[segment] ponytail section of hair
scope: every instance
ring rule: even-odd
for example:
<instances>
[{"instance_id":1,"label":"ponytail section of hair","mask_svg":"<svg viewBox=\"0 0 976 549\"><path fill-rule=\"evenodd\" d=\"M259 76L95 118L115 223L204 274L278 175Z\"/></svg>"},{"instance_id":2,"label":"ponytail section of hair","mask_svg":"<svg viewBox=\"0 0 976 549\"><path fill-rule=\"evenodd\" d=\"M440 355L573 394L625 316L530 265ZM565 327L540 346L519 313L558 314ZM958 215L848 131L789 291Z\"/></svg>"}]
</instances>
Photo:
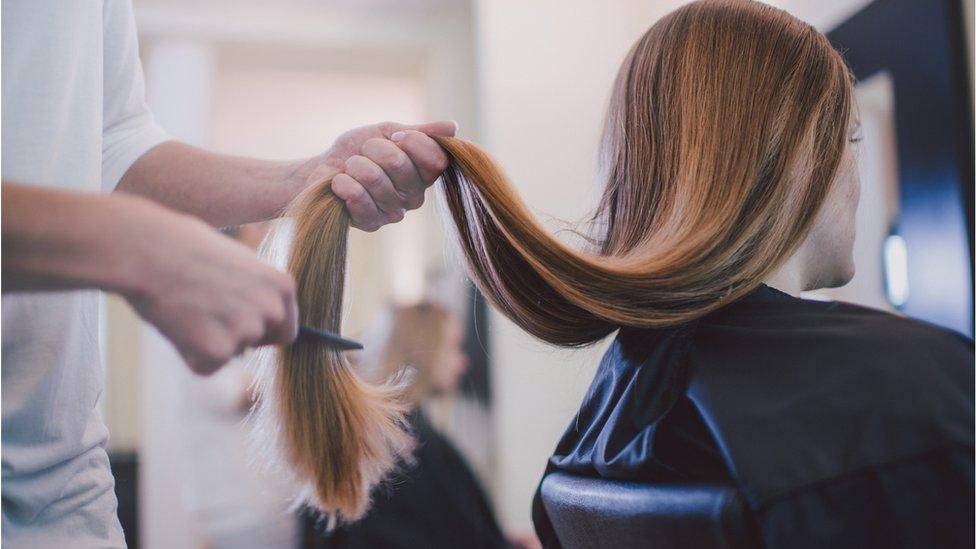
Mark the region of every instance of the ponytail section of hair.
<instances>
[{"instance_id":1,"label":"ponytail section of hair","mask_svg":"<svg viewBox=\"0 0 976 549\"><path fill-rule=\"evenodd\" d=\"M703 281L694 271L706 270L707 266L682 264L666 254L645 250L629 255L598 255L575 250L551 235L527 208L503 172L487 153L475 144L451 137L434 137L452 158L442 188L472 278L489 301L524 330L549 343L566 346L581 346L596 342L621 326L650 327L673 325L691 320L742 296L759 284L765 272L744 272Z\"/></svg>"},{"instance_id":2,"label":"ponytail section of hair","mask_svg":"<svg viewBox=\"0 0 976 549\"><path fill-rule=\"evenodd\" d=\"M303 486L300 502L311 505L327 515L332 523L359 519L368 508L372 489L396 467L399 459L409 459L412 443L404 417L403 390L394 383L387 385L372 385L359 378L341 352L315 341L301 338L258 361L256 381L258 401L254 411L259 444L272 460L280 460L298 483ZM340 333L349 221L343 204L331 192L331 181L324 181L308 189L289 206L288 214L295 222L287 269L296 278L300 323Z\"/></svg>"}]
</instances>

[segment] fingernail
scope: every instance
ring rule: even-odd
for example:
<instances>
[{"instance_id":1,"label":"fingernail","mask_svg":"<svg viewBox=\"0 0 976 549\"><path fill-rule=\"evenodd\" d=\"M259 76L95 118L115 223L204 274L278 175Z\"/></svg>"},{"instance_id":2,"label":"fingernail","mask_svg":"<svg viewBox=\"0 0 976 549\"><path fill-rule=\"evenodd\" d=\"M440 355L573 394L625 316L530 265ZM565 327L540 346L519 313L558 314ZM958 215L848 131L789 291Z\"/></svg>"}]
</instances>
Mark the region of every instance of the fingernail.
<instances>
[{"instance_id":1,"label":"fingernail","mask_svg":"<svg viewBox=\"0 0 976 549\"><path fill-rule=\"evenodd\" d=\"M394 132L391 136L391 140L394 142L399 142L403 140L407 134L403 131L396 131L398 132Z\"/></svg>"},{"instance_id":2,"label":"fingernail","mask_svg":"<svg viewBox=\"0 0 976 549\"><path fill-rule=\"evenodd\" d=\"M459 129L459 125L457 121L455 120L451 120L451 122L454 126L454 133L455 135L458 133Z\"/></svg>"}]
</instances>

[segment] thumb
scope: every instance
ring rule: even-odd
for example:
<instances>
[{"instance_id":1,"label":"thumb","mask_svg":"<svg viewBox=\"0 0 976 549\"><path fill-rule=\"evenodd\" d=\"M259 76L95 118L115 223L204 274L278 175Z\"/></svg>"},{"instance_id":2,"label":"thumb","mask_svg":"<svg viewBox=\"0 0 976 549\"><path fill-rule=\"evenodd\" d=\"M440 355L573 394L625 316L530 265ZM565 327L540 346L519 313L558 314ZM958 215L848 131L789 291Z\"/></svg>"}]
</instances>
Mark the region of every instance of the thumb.
<instances>
[{"instance_id":1,"label":"thumb","mask_svg":"<svg viewBox=\"0 0 976 549\"><path fill-rule=\"evenodd\" d=\"M428 135L435 136L439 136L452 137L456 135L458 128L457 122L453 121L436 121L417 125L407 126L406 129L410 129L421 132Z\"/></svg>"}]
</instances>

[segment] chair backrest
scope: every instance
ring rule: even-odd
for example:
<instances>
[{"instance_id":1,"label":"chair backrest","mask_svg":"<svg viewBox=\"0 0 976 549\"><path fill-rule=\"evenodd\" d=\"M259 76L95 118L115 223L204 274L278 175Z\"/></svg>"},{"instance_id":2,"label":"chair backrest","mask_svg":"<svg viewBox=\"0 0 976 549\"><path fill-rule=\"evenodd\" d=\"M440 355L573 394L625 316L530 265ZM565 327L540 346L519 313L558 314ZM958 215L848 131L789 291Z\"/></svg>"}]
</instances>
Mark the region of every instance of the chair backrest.
<instances>
[{"instance_id":1,"label":"chair backrest","mask_svg":"<svg viewBox=\"0 0 976 549\"><path fill-rule=\"evenodd\" d=\"M542 499L559 541L565 549L594 549L665 548L670 549L743 548L758 546L747 521L743 504L737 491L732 486L700 485L661 485L590 478L555 472L546 476L541 488Z\"/></svg>"}]
</instances>

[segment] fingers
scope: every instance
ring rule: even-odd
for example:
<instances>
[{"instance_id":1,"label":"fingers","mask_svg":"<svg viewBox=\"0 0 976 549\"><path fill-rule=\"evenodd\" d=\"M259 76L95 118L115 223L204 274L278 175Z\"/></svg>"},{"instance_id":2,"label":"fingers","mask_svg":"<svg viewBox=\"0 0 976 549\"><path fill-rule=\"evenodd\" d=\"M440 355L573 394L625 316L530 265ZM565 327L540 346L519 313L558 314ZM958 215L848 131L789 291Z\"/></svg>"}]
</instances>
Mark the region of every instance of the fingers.
<instances>
[{"instance_id":1,"label":"fingers","mask_svg":"<svg viewBox=\"0 0 976 549\"><path fill-rule=\"evenodd\" d=\"M232 313L209 319L192 331L193 337L183 345L178 345L187 363L194 372L204 375L211 374L249 348L265 345L291 343L297 336L298 318L294 280L288 275L274 270L269 276L262 276L261 286L251 294L250 298Z\"/></svg>"},{"instance_id":2,"label":"fingers","mask_svg":"<svg viewBox=\"0 0 976 549\"><path fill-rule=\"evenodd\" d=\"M345 202L354 227L367 231L373 231L385 224L401 221L405 211L419 208L424 202L424 190L435 182L448 165L448 156L431 136L454 136L458 126L450 120L414 125L406 125L389 122L375 126L384 137L373 137L365 140L359 147L359 153L346 157L344 173L333 177L332 186L334 194Z\"/></svg>"},{"instance_id":3,"label":"fingers","mask_svg":"<svg viewBox=\"0 0 976 549\"><path fill-rule=\"evenodd\" d=\"M390 187L369 186L357 176L350 174L365 187L377 203L381 210L389 212L394 208L399 211L419 208L423 203L423 195L426 185L411 158L392 141L385 139L369 139L362 147L363 156L372 161L377 170L385 174ZM382 201L391 194L395 197L395 203L385 205Z\"/></svg>"},{"instance_id":4,"label":"fingers","mask_svg":"<svg viewBox=\"0 0 976 549\"><path fill-rule=\"evenodd\" d=\"M296 298L296 290L294 280L289 276L280 272L272 290L272 295L268 303L265 307L264 329L260 338L250 344L256 346L275 344L289 344L297 337L298 327L298 310Z\"/></svg>"},{"instance_id":5,"label":"fingers","mask_svg":"<svg viewBox=\"0 0 976 549\"><path fill-rule=\"evenodd\" d=\"M420 194L422 199L422 184L416 171L406 154L390 141L383 139L370 139L362 147L362 155L351 156L346 162L345 172L354 179L369 193L379 210L387 215L387 222L395 222L402 218L404 208L409 208L409 203L415 200L415 195Z\"/></svg>"},{"instance_id":6,"label":"fingers","mask_svg":"<svg viewBox=\"0 0 976 549\"><path fill-rule=\"evenodd\" d=\"M404 131L395 133L391 137L393 142L409 157L422 180L424 187L432 185L448 166L449 159L444 150L427 134L417 131Z\"/></svg>"},{"instance_id":7,"label":"fingers","mask_svg":"<svg viewBox=\"0 0 976 549\"><path fill-rule=\"evenodd\" d=\"M456 135L458 127L457 123L453 121L438 121L409 126L404 129L409 129L429 135L452 137Z\"/></svg>"},{"instance_id":8,"label":"fingers","mask_svg":"<svg viewBox=\"0 0 976 549\"><path fill-rule=\"evenodd\" d=\"M411 130L418 131L430 135L453 137L457 134L458 126L456 121L435 121L419 124L404 124L393 122L386 122L379 124L379 128L382 134L389 139L396 131Z\"/></svg>"},{"instance_id":9,"label":"fingers","mask_svg":"<svg viewBox=\"0 0 976 549\"><path fill-rule=\"evenodd\" d=\"M360 183L347 174L343 173L333 177L331 187L334 194L344 201L351 219L352 226L367 232L373 232L382 226L385 222L385 215L378 208L371 196Z\"/></svg>"},{"instance_id":10,"label":"fingers","mask_svg":"<svg viewBox=\"0 0 976 549\"><path fill-rule=\"evenodd\" d=\"M367 140L362 147L362 155L351 156L346 163L346 173L366 191L375 204L376 209L385 215L385 223L400 221L404 210L418 209L424 203L424 192L448 166L448 157L442 148L428 135L415 130L402 130L394 133L391 140L376 138ZM361 222L351 210L354 220Z\"/></svg>"},{"instance_id":11,"label":"fingers","mask_svg":"<svg viewBox=\"0 0 976 549\"><path fill-rule=\"evenodd\" d=\"M209 375L214 373L233 358L237 354L240 343L236 338L229 337L227 329L218 322L212 322L196 330L196 335L199 339L186 346L178 345L184 360L193 372L202 375Z\"/></svg>"}]
</instances>

